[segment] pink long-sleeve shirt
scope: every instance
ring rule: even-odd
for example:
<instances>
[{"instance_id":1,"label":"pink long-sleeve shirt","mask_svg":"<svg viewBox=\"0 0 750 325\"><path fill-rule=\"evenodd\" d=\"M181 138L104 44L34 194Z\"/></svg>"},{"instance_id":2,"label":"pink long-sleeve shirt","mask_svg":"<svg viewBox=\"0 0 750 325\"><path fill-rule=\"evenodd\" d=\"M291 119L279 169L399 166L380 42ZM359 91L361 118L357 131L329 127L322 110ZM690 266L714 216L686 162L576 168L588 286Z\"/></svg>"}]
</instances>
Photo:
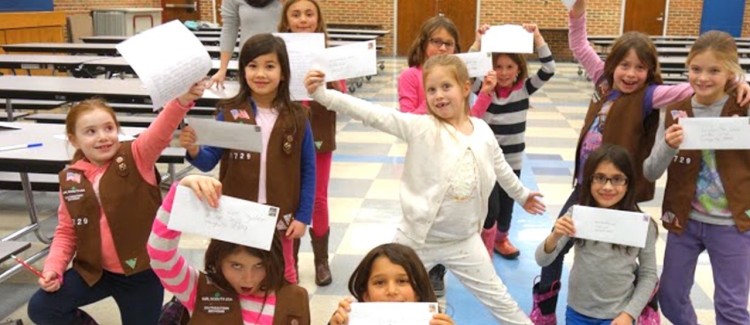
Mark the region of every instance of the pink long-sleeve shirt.
<instances>
[{"instance_id":1,"label":"pink long-sleeve shirt","mask_svg":"<svg viewBox=\"0 0 750 325\"><path fill-rule=\"evenodd\" d=\"M195 267L189 265L178 250L181 232L167 228L173 204L177 186L173 185L169 192L165 197L153 223L152 231L147 244L147 249L151 262L152 269L160 279L165 289L176 296L192 315L196 304L199 273ZM243 324L273 324L276 301L276 294L270 294L266 297L259 295L238 295L242 312Z\"/></svg>"},{"instance_id":2,"label":"pink long-sleeve shirt","mask_svg":"<svg viewBox=\"0 0 750 325\"><path fill-rule=\"evenodd\" d=\"M410 67L404 70L399 77L398 84L399 105L402 112L417 114L422 115L428 112L424 90L423 79L423 74L421 66L419 67ZM484 113L488 108L492 99L490 94L481 91L470 111L470 115L481 118Z\"/></svg>"},{"instance_id":3,"label":"pink long-sleeve shirt","mask_svg":"<svg viewBox=\"0 0 750 325\"><path fill-rule=\"evenodd\" d=\"M587 38L586 23L586 14L576 18L571 15L569 21L569 46L576 59L584 68L591 80L596 83L603 74L604 70L604 62L590 45ZM654 90L652 100L652 104L654 108L662 108L667 105L689 97L694 93L689 83L681 83L676 85L658 85Z\"/></svg>"},{"instance_id":4,"label":"pink long-sleeve shirt","mask_svg":"<svg viewBox=\"0 0 750 325\"><path fill-rule=\"evenodd\" d=\"M156 178L154 166L161 153L170 143L174 131L187 112L194 104L183 106L176 100L171 100L146 130L139 135L131 144L132 152L139 172L145 181L152 185L156 185ZM58 278L62 280L62 275L76 252L76 234L71 217L60 192L59 194L60 204L58 210L58 224L55 231L49 254L45 262L44 271L52 271L58 274ZM124 273L114 243L106 215L102 209L100 217L100 225L102 260L102 267L107 271L120 274ZM81 159L70 167L84 171L84 175L92 184L95 194L99 197L99 181L109 166L109 163L99 166L94 165L86 159Z\"/></svg>"}]
</instances>

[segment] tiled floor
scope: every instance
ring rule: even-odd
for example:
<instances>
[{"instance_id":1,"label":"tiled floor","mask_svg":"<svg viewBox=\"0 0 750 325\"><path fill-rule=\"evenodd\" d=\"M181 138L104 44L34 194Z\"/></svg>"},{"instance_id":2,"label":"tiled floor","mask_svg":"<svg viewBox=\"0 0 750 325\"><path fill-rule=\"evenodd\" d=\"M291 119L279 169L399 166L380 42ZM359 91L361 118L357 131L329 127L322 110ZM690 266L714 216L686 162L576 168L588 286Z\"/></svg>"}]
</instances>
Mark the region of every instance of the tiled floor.
<instances>
[{"instance_id":1,"label":"tiled floor","mask_svg":"<svg viewBox=\"0 0 750 325\"><path fill-rule=\"evenodd\" d=\"M340 299L347 295L346 285L349 275L364 254L372 247L391 240L401 213L398 198L398 180L401 174L406 146L399 140L340 115L338 119L338 148L334 156L329 193L331 228L330 249L334 283L327 287L315 287L313 279L312 254L308 239L304 238L300 256L301 283L310 293L313 324L325 324ZM523 251L518 260L508 261L494 257L496 270L526 313L531 309L531 285L539 270L533 258L533 252L538 243L547 235L560 208L569 194L577 134L581 127L591 89L590 83L577 75L575 65L558 63L556 76L532 97L527 130L527 153L521 179L527 186L541 190L549 212L543 216L529 216L516 206L511 233L512 241ZM460 324L494 324L492 317L452 276L447 275L447 311ZM24 304L37 287L33 275L22 272L0 286L0 319L20 318L29 323ZM404 59L386 59L386 69L353 94L386 106L397 108L396 77L405 64ZM701 256L692 297L702 324L714 324L712 302L713 286L710 266L707 256ZM23 197L19 192L0 191L0 236L27 222ZM102 324L119 324L119 312L111 299L85 308ZM185 235L181 243L182 250L193 265L200 265L206 239ZM56 210L57 196L53 193L37 193L37 204L44 215L51 215ZM653 215L658 215L661 194L657 194L657 199L642 207ZM662 228L657 246L659 266L662 262L666 232ZM567 293L564 288L558 309L559 319L564 319L563 312ZM43 224L50 233L55 222L54 217ZM7 268L11 262L5 262L0 268ZM658 188L663 190L664 179Z\"/></svg>"}]
</instances>

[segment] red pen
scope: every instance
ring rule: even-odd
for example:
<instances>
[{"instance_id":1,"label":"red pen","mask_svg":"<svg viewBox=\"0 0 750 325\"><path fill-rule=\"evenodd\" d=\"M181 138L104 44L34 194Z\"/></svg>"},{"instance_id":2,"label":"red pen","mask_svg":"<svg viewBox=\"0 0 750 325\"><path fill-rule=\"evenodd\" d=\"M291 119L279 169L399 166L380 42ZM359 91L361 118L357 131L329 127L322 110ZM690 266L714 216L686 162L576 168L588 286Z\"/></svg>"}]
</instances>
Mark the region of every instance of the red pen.
<instances>
[{"instance_id":1,"label":"red pen","mask_svg":"<svg viewBox=\"0 0 750 325\"><path fill-rule=\"evenodd\" d=\"M16 256L11 254L10 256L13 258L20 264L27 269L32 272L39 277L43 279L44 279L44 277L42 273L38 270L21 259Z\"/></svg>"}]
</instances>

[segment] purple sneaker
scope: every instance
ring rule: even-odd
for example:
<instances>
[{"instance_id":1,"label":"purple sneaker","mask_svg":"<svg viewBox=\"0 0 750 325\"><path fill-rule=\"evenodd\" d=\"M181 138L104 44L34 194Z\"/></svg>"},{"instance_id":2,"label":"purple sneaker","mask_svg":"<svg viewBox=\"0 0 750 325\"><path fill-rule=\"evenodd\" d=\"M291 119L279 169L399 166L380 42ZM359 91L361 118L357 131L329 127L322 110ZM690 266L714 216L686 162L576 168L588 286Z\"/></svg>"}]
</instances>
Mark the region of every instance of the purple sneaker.
<instances>
[{"instance_id":1,"label":"purple sneaker","mask_svg":"<svg viewBox=\"0 0 750 325\"><path fill-rule=\"evenodd\" d=\"M560 288L560 281L555 281L550 289L546 292L541 292L539 280L538 276L534 279L533 292L533 305L532 310L529 316L534 325L555 325L557 324L555 311L558 295Z\"/></svg>"}]
</instances>

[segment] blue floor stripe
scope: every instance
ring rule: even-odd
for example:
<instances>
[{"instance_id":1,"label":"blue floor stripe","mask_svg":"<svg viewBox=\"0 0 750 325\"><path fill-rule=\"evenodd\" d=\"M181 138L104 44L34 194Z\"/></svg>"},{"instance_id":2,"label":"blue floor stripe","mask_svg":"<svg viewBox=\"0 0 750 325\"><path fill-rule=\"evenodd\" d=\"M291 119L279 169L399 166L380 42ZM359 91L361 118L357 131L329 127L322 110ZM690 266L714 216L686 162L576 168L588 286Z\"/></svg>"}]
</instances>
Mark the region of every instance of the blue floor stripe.
<instances>
[{"instance_id":1,"label":"blue floor stripe","mask_svg":"<svg viewBox=\"0 0 750 325\"><path fill-rule=\"evenodd\" d=\"M557 211L549 211L542 216L530 216L516 203L511 225L510 237L514 245L520 249L521 254L517 260L507 261L495 253L493 261L497 272L512 296L526 313L530 313L532 306L532 286L535 277L540 274L540 268L533 257L537 246L546 237L553 225L550 215L556 215ZM489 311L466 289L449 272L446 276L447 300L447 311L453 318L456 324L493 324L497 323ZM564 314L567 298L567 286L563 280L563 287L559 295L557 312L558 324L564 324ZM524 167L521 174L521 179L524 185L534 190L539 190L532 170L528 167ZM568 279L569 270L566 264L562 279Z\"/></svg>"}]
</instances>

